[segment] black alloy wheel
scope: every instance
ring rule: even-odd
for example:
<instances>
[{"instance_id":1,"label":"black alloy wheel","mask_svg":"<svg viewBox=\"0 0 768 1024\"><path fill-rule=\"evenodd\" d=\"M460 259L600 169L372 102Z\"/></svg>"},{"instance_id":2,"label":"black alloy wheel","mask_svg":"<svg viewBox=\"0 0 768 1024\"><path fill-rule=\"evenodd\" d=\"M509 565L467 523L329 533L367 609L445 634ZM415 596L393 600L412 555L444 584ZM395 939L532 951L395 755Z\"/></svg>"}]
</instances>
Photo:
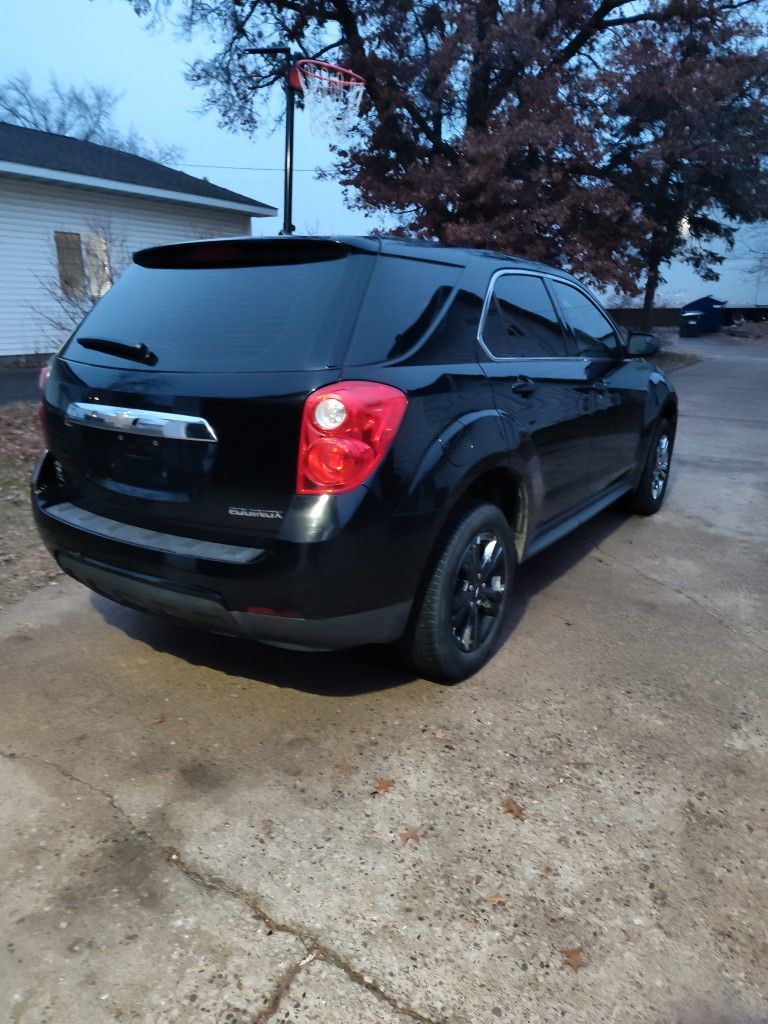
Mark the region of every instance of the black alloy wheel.
<instances>
[{"instance_id":1,"label":"black alloy wheel","mask_svg":"<svg viewBox=\"0 0 768 1024\"><path fill-rule=\"evenodd\" d=\"M420 594L415 603L411 626L401 645L410 664L424 677L444 682L457 682L475 673L494 653L508 608L516 561L513 534L505 517L497 506L487 503L476 503L459 510L449 523L428 570Z\"/></svg>"}]
</instances>

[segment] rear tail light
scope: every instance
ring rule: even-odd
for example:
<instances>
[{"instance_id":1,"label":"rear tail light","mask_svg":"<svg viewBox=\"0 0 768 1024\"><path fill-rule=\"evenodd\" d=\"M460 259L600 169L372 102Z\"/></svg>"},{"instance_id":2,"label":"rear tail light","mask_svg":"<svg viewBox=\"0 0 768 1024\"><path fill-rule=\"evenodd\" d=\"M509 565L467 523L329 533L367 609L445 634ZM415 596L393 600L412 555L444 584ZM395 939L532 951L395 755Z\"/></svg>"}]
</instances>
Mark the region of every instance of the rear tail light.
<instances>
[{"instance_id":1,"label":"rear tail light","mask_svg":"<svg viewBox=\"0 0 768 1024\"><path fill-rule=\"evenodd\" d=\"M399 427L407 405L406 395L389 385L359 381L348 381L319 389L307 398L303 413L300 441L296 490L298 494L324 494L348 491L363 483L382 461Z\"/></svg>"},{"instance_id":2,"label":"rear tail light","mask_svg":"<svg viewBox=\"0 0 768 1024\"><path fill-rule=\"evenodd\" d=\"M46 383L51 373L51 368L50 361L40 368L38 378L38 385L41 396L43 395Z\"/></svg>"},{"instance_id":3,"label":"rear tail light","mask_svg":"<svg viewBox=\"0 0 768 1024\"><path fill-rule=\"evenodd\" d=\"M38 415L41 429L46 446L50 445L49 444L44 404L45 388L47 382L51 374L51 364L50 361L40 368L38 378L38 383L40 398L40 405L38 411Z\"/></svg>"}]
</instances>

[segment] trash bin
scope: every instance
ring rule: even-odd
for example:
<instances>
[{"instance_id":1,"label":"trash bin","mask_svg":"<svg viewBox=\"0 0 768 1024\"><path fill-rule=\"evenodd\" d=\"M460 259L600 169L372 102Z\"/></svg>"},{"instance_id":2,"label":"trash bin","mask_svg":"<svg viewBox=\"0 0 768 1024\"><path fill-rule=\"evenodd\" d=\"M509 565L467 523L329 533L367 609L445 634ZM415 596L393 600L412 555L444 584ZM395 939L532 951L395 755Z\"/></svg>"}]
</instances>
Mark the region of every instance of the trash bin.
<instances>
[{"instance_id":1,"label":"trash bin","mask_svg":"<svg viewBox=\"0 0 768 1024\"><path fill-rule=\"evenodd\" d=\"M717 333L721 330L726 302L715 299L710 295L682 306L679 330L680 337L693 337L708 333Z\"/></svg>"},{"instance_id":2,"label":"trash bin","mask_svg":"<svg viewBox=\"0 0 768 1024\"><path fill-rule=\"evenodd\" d=\"M702 328L703 312L696 310L681 312L679 331L679 337L698 337L702 332Z\"/></svg>"}]
</instances>

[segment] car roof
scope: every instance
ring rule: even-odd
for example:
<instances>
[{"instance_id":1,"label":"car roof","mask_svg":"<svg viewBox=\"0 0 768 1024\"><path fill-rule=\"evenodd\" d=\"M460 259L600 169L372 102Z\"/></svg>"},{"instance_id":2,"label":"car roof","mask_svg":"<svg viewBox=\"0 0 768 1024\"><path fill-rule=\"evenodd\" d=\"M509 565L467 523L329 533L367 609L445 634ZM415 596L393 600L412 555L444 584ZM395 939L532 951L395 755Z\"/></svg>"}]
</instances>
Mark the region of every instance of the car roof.
<instances>
[{"instance_id":1,"label":"car roof","mask_svg":"<svg viewBox=\"0 0 768 1024\"><path fill-rule=\"evenodd\" d=\"M339 236L338 241L352 246L362 243L379 243L378 251L383 254L451 263L458 263L467 266L474 261L479 262L494 261L517 268L549 273L573 280L571 275L557 267L530 260L518 255L487 249L446 245L437 241L405 238L394 236L379 236L371 238L348 236Z\"/></svg>"},{"instance_id":2,"label":"car roof","mask_svg":"<svg viewBox=\"0 0 768 1024\"><path fill-rule=\"evenodd\" d=\"M134 253L134 261L145 266L174 265L178 261L186 265L205 265L208 256L215 258L216 251L237 251L245 261L250 253L262 252L273 246L284 252L303 248L346 249L352 252L362 252L442 263L469 268L473 265L496 263L497 269L512 268L541 272L574 281L571 275L557 267L526 259L520 256L486 249L452 246L433 241L389 236L310 236L292 235L288 236L241 236L189 241L144 249Z\"/></svg>"}]
</instances>

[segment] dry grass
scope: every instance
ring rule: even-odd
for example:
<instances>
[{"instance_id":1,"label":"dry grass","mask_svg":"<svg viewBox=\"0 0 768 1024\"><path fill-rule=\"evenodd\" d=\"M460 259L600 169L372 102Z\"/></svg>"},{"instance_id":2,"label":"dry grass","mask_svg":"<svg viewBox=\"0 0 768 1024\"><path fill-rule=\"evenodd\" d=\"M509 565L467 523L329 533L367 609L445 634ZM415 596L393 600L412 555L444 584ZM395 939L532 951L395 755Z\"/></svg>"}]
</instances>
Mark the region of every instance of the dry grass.
<instances>
[{"instance_id":1,"label":"dry grass","mask_svg":"<svg viewBox=\"0 0 768 1024\"><path fill-rule=\"evenodd\" d=\"M37 402L18 402L0 408L0 522L2 526L0 534L0 607L13 603L32 591L49 584L63 575L40 541L31 515L28 484L30 471L42 445Z\"/></svg>"}]
</instances>

